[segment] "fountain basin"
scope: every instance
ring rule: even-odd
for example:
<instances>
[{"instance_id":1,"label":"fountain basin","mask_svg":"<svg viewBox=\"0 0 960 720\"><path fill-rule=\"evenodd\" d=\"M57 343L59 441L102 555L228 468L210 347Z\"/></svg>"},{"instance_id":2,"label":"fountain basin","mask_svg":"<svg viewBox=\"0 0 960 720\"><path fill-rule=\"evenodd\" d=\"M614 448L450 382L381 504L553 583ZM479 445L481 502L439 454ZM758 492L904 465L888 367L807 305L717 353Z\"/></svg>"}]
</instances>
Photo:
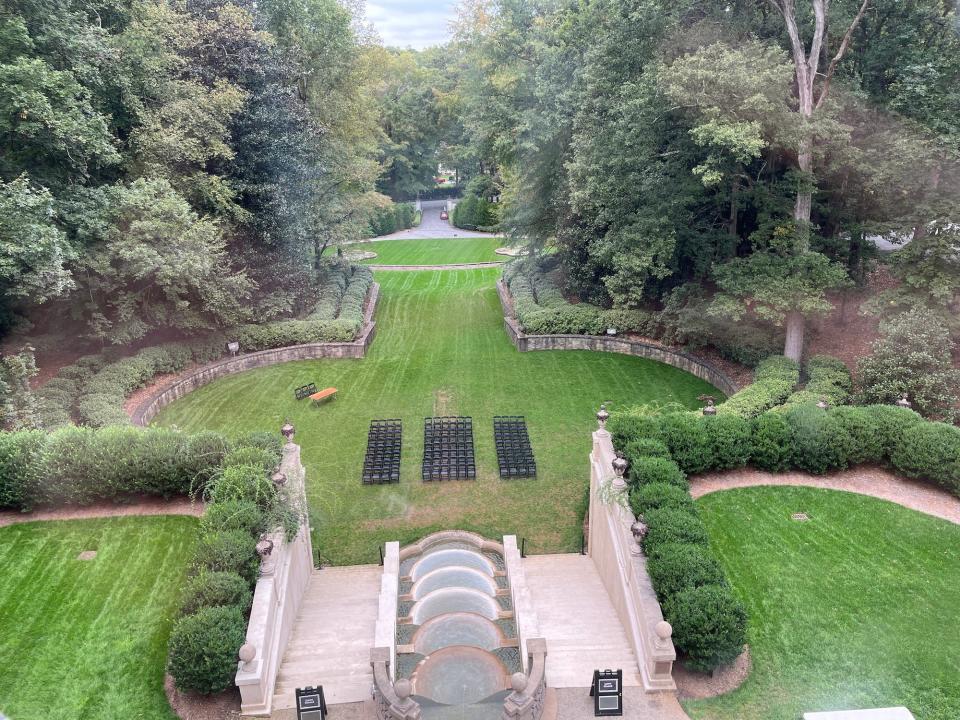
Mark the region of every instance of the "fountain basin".
<instances>
[{"instance_id":1,"label":"fountain basin","mask_svg":"<svg viewBox=\"0 0 960 720\"><path fill-rule=\"evenodd\" d=\"M426 656L450 646L469 646L492 651L504 645L506 641L500 628L486 617L472 613L449 613L431 619L418 628L411 641L416 652Z\"/></svg>"},{"instance_id":2,"label":"fountain basin","mask_svg":"<svg viewBox=\"0 0 960 720\"><path fill-rule=\"evenodd\" d=\"M414 673L412 679L414 693L444 704L461 705L476 703L509 687L509 676L506 668L496 656L486 651L474 647L457 646L441 649L428 656L418 667Z\"/></svg>"}]
</instances>

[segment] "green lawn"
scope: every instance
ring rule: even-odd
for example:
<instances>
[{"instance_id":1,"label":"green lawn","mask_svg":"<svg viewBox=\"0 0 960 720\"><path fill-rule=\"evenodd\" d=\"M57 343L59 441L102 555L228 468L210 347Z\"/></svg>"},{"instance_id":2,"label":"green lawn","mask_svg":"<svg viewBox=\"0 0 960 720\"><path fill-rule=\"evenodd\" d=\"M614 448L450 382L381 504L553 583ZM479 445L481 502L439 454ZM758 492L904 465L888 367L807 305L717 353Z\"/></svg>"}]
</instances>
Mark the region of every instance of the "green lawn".
<instances>
[{"instance_id":1,"label":"green lawn","mask_svg":"<svg viewBox=\"0 0 960 720\"><path fill-rule=\"evenodd\" d=\"M171 620L195 541L197 520L184 517L149 517L29 523L0 528L0 712L15 720L59 719L114 720L122 718L173 720L163 689L163 677ZM87 561L77 560L79 552L96 549L97 558Z\"/></svg>"},{"instance_id":2,"label":"green lawn","mask_svg":"<svg viewBox=\"0 0 960 720\"><path fill-rule=\"evenodd\" d=\"M345 252L364 251L376 252L378 257L362 262L366 264L405 265L439 265L496 261L501 262L508 261L509 257L495 254L494 250L506 244L504 238L467 237L469 238L456 238L396 240L377 241L347 246Z\"/></svg>"},{"instance_id":3,"label":"green lawn","mask_svg":"<svg viewBox=\"0 0 960 720\"><path fill-rule=\"evenodd\" d=\"M960 715L960 527L883 501L847 493L805 488L760 487L715 493L697 501L714 545L738 596L745 602L750 619L749 639L755 669L739 691L713 700L685 703L688 712L697 720L796 720L806 711L905 705L921 720L956 720ZM812 521L799 523L789 517L796 512L807 512Z\"/></svg>"},{"instance_id":4,"label":"green lawn","mask_svg":"<svg viewBox=\"0 0 960 720\"><path fill-rule=\"evenodd\" d=\"M296 425L308 474L308 493L320 552L330 563L347 564L376 561L378 544L391 540L409 541L439 529L466 528L494 538L510 532L528 538L528 549L534 553L579 550L581 521L587 494L590 436L598 403L609 400L621 405L657 400L697 407L696 395L714 391L705 382L666 365L628 356L580 351L518 353L507 339L494 285L499 269L376 273L381 286L376 336L367 359L307 361L264 368L225 378L186 396L163 411L157 422L194 430L209 428L229 432L279 428L286 417ZM425 415L473 416L479 480L424 484L419 477ZM404 426L402 479L400 485L362 486L360 476L369 420L376 418L402 418ZM536 480L502 481L498 478L491 419L496 414L525 414L540 472ZM341 390L336 400L319 408L293 399L293 388L310 381Z\"/></svg>"}]
</instances>

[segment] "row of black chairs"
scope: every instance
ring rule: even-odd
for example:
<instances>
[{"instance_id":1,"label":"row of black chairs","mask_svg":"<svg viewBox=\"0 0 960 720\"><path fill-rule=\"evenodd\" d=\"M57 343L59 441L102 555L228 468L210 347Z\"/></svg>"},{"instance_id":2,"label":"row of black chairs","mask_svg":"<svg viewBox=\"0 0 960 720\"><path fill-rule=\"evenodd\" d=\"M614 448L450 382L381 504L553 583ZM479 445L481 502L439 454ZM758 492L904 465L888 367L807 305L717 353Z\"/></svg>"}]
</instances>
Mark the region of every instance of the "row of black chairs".
<instances>
[{"instance_id":1,"label":"row of black chairs","mask_svg":"<svg viewBox=\"0 0 960 720\"><path fill-rule=\"evenodd\" d=\"M500 478L523 478L536 477L536 464L529 438L524 416L494 416L494 435L498 461Z\"/></svg>"},{"instance_id":2,"label":"row of black chairs","mask_svg":"<svg viewBox=\"0 0 960 720\"><path fill-rule=\"evenodd\" d=\"M476 466L475 462L472 417L441 416L424 419L424 450L421 471L423 481L438 481L476 478Z\"/></svg>"},{"instance_id":3,"label":"row of black chairs","mask_svg":"<svg viewBox=\"0 0 960 720\"><path fill-rule=\"evenodd\" d=\"M375 484L398 483L400 479L400 469L402 438L402 421L398 419L372 420L368 432L368 439L362 474L362 484Z\"/></svg>"},{"instance_id":4,"label":"row of black chairs","mask_svg":"<svg viewBox=\"0 0 960 720\"><path fill-rule=\"evenodd\" d=\"M424 418L424 449L421 469L422 481L438 481L476 478L476 468L472 417L441 416ZM371 420L362 474L362 484L399 483L402 443L402 421L398 419ZM523 478L536 477L536 464L529 438L524 416L494 416L494 434L500 478Z\"/></svg>"}]
</instances>

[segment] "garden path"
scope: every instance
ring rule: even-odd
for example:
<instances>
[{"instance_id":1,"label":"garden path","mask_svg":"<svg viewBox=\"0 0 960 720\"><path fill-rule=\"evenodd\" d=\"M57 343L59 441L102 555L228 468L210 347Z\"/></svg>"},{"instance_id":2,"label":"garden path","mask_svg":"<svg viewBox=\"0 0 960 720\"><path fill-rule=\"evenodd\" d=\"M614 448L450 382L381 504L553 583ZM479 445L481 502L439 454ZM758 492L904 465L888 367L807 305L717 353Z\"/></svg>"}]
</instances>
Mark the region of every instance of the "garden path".
<instances>
[{"instance_id":1,"label":"garden path","mask_svg":"<svg viewBox=\"0 0 960 720\"><path fill-rule=\"evenodd\" d=\"M369 239L373 241L411 239L455 238L474 237L495 237L492 233L465 230L455 227L447 220L440 220L440 214L447 202L443 200L433 200L421 202L423 212L420 226Z\"/></svg>"},{"instance_id":2,"label":"garden path","mask_svg":"<svg viewBox=\"0 0 960 720\"><path fill-rule=\"evenodd\" d=\"M198 517L202 515L205 509L205 505L187 498L175 498L167 500L160 498L144 498L127 504L105 503L97 503L86 506L67 506L52 508L43 508L30 512L0 511L0 527L26 522L132 516L185 515Z\"/></svg>"},{"instance_id":3,"label":"garden path","mask_svg":"<svg viewBox=\"0 0 960 720\"><path fill-rule=\"evenodd\" d=\"M800 472L772 473L751 469L735 470L690 478L691 494L695 499L710 493L735 488L768 485L805 486L851 492L886 500L923 513L944 519L955 524L960 524L960 499L937 487L917 481L906 479L876 467L863 466L825 476L817 476Z\"/></svg>"}]
</instances>

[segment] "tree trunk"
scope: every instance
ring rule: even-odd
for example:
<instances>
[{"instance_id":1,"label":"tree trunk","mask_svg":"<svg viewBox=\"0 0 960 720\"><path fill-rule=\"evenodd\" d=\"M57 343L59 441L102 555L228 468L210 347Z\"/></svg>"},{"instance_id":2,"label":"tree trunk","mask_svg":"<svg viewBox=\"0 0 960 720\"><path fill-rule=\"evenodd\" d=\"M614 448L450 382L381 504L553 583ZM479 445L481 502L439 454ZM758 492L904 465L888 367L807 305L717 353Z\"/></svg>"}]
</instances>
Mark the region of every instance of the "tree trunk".
<instances>
[{"instance_id":1,"label":"tree trunk","mask_svg":"<svg viewBox=\"0 0 960 720\"><path fill-rule=\"evenodd\" d=\"M803 314L796 312L791 312L787 314L786 323L786 333L784 353L785 356L799 363L802 357L803 351L806 319Z\"/></svg>"},{"instance_id":2,"label":"tree trunk","mask_svg":"<svg viewBox=\"0 0 960 720\"><path fill-rule=\"evenodd\" d=\"M729 234L733 237L737 237L738 227L738 204L737 199L739 187L739 177L734 177L732 184L730 198L729 220L728 227Z\"/></svg>"}]
</instances>

